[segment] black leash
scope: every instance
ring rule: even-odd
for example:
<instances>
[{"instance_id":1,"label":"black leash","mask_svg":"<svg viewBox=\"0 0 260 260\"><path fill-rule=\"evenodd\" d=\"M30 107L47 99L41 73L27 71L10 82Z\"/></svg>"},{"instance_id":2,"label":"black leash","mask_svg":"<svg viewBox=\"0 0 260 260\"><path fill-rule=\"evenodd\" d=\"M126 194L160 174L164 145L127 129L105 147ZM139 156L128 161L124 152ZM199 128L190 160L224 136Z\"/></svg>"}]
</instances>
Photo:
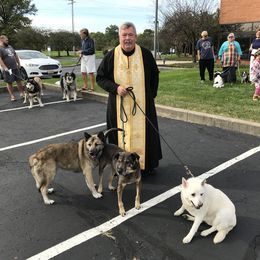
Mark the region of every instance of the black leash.
<instances>
[{"instance_id":1,"label":"black leash","mask_svg":"<svg viewBox=\"0 0 260 260\"><path fill-rule=\"evenodd\" d=\"M81 60L82 56L80 56L77 62L74 66L71 72L72 73L73 73L76 67L79 63Z\"/></svg>"},{"instance_id":2,"label":"black leash","mask_svg":"<svg viewBox=\"0 0 260 260\"><path fill-rule=\"evenodd\" d=\"M188 166L184 164L184 163L176 153L173 149L167 142L163 136L162 136L154 125L136 101L136 99L135 95L133 91L133 87L129 87L125 89L128 91L128 95L131 97L134 103L134 105L132 111L132 115L136 114L136 106L138 107L154 130L161 138L173 154L185 169L186 170L186 174L191 176L194 177L194 176ZM121 108L120 108L123 112L125 116L126 120L124 123L127 122L127 117L124 109L123 106L122 100L123 98L121 96ZM134 114L133 113L134 111Z\"/></svg>"}]
</instances>

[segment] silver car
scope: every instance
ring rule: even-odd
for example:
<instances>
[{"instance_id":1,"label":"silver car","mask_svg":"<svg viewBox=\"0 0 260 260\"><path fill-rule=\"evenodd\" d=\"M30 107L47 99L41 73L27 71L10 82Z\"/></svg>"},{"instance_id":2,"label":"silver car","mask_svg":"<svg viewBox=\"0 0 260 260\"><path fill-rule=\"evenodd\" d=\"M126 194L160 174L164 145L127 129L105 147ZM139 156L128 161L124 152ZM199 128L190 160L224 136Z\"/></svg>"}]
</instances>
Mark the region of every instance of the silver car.
<instances>
[{"instance_id":1,"label":"silver car","mask_svg":"<svg viewBox=\"0 0 260 260\"><path fill-rule=\"evenodd\" d=\"M50 58L43 53L38 51L32 50L16 50L16 52L20 60L22 77L25 79L30 78L32 78L36 76L43 78L58 77L62 74L62 68L60 63L58 60Z\"/></svg>"}]
</instances>

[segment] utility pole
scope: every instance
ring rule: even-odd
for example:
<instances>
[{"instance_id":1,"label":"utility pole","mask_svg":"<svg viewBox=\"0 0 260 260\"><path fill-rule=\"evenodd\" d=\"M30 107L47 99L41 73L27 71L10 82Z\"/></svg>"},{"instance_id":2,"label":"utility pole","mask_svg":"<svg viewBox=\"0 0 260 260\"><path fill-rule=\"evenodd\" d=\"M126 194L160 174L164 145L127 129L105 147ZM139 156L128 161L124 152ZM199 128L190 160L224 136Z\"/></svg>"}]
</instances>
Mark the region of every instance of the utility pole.
<instances>
[{"instance_id":1,"label":"utility pole","mask_svg":"<svg viewBox=\"0 0 260 260\"><path fill-rule=\"evenodd\" d=\"M74 39L75 41L74 36L74 3L76 3L76 1L72 0L68 0L68 4L72 5L71 6L72 21L72 27L73 41L73 52L75 55L75 48Z\"/></svg>"},{"instance_id":2,"label":"utility pole","mask_svg":"<svg viewBox=\"0 0 260 260\"><path fill-rule=\"evenodd\" d=\"M156 61L157 55L157 42L158 26L158 0L156 0L155 3L155 22L154 37L154 58Z\"/></svg>"}]
</instances>

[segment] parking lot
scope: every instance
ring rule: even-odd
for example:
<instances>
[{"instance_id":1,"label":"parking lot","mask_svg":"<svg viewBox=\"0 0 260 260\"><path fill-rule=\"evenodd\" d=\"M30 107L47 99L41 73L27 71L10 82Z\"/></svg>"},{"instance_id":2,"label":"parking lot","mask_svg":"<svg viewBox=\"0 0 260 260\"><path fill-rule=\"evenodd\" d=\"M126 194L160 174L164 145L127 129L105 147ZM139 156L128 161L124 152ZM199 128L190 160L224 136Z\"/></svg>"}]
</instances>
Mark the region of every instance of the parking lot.
<instances>
[{"instance_id":1,"label":"parking lot","mask_svg":"<svg viewBox=\"0 0 260 260\"><path fill-rule=\"evenodd\" d=\"M124 191L123 198L127 212L125 217L118 216L117 197L116 192L109 191L105 185L102 199L93 199L81 173L58 170L53 185L55 192L51 197L56 201L55 205L44 205L41 197L37 190L28 165L28 157L40 148L51 143L58 143L81 140L84 132L94 133L106 129L105 119L106 111L106 104L82 98L70 103L62 101L61 93L46 89L43 98L44 108L36 107L29 110L20 100L10 103L8 93L0 93L0 120L1 124L0 139L0 195L1 199L0 214L1 222L0 259L71 259L75 260L96 259L147 259L202 260L214 259L233 260L242 260L260 259L260 176L260 137L236 133L230 131L159 117L160 132L174 150L196 176L203 175L209 183L225 192L235 204L238 223L221 244L213 245L214 234L204 237L197 234L190 244L183 244L182 239L189 231L192 224L183 218L172 215L181 205L179 187L182 177L187 177L183 167L162 141L163 158L155 173L142 179L141 207L139 211L134 209L135 185L128 185ZM94 175L96 182L98 176L96 168ZM207 225L201 225L200 230L206 229Z\"/></svg>"}]
</instances>

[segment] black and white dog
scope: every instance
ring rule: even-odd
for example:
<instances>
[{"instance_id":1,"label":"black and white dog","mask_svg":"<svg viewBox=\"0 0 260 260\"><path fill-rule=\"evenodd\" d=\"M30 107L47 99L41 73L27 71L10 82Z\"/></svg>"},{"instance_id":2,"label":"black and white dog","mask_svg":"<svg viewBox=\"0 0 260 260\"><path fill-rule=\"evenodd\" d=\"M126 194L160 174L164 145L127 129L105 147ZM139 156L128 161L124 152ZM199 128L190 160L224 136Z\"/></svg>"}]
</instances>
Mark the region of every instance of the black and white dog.
<instances>
[{"instance_id":1,"label":"black and white dog","mask_svg":"<svg viewBox=\"0 0 260 260\"><path fill-rule=\"evenodd\" d=\"M246 83L244 84L249 83L249 74L245 71L243 71L241 75L241 83Z\"/></svg>"},{"instance_id":2,"label":"black and white dog","mask_svg":"<svg viewBox=\"0 0 260 260\"><path fill-rule=\"evenodd\" d=\"M29 100L29 107L27 108L31 109L33 107L33 103L36 99L38 102L40 107L42 107L44 106L42 102L41 97L43 94L43 86L42 81L39 77L35 77L32 79L28 79L25 84L25 91L24 102L22 103L27 103L27 100Z\"/></svg>"},{"instance_id":3,"label":"black and white dog","mask_svg":"<svg viewBox=\"0 0 260 260\"><path fill-rule=\"evenodd\" d=\"M62 91L63 95L63 99L66 99L68 103L70 100L70 96L71 98L73 94L73 98L75 102L77 98L76 83L76 76L73 72L71 73L67 72L64 74L65 75L61 77L60 84Z\"/></svg>"},{"instance_id":4,"label":"black and white dog","mask_svg":"<svg viewBox=\"0 0 260 260\"><path fill-rule=\"evenodd\" d=\"M214 80L213 87L217 88L221 88L224 87L224 82L222 77L222 73L218 71L217 70L214 74Z\"/></svg>"}]
</instances>

